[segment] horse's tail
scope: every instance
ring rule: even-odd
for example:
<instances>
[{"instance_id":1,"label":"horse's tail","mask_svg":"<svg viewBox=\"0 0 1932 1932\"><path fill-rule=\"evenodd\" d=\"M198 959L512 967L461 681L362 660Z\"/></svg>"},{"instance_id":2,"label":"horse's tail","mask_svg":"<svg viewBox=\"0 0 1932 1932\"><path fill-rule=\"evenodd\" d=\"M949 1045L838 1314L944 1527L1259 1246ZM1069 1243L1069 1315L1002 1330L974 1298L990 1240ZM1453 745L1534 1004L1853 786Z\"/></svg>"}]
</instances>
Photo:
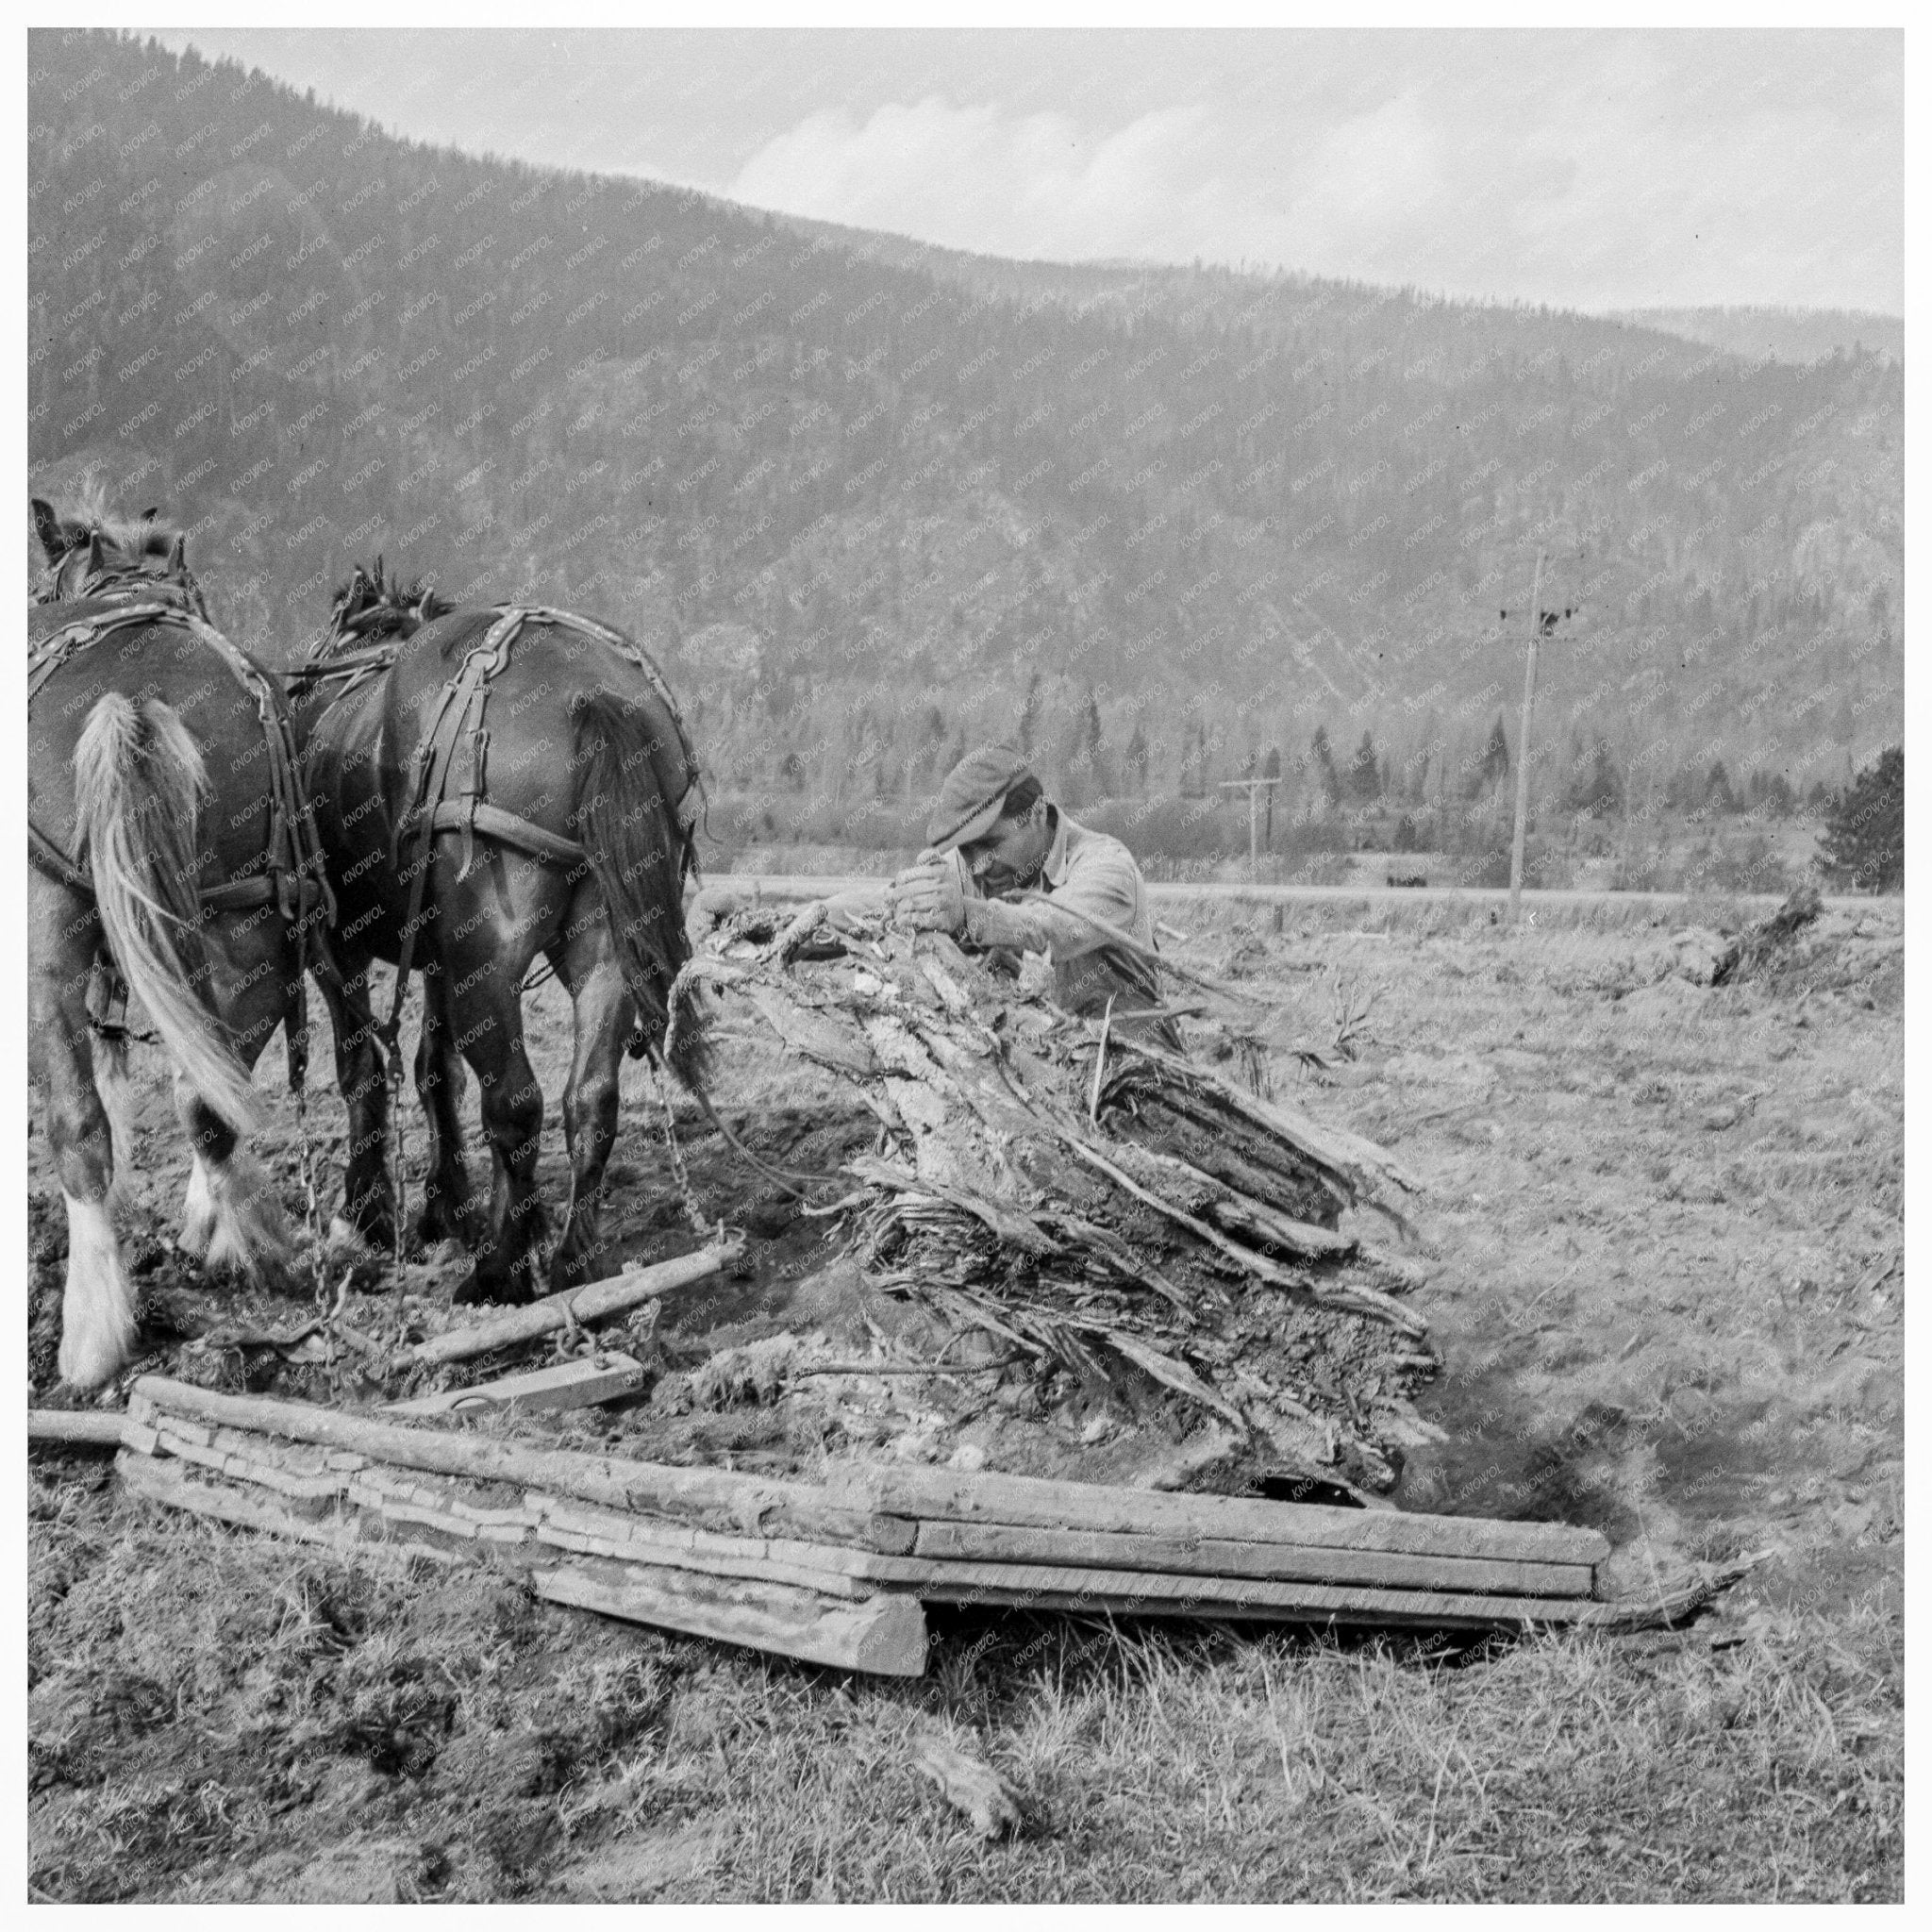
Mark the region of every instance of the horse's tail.
<instances>
[{"instance_id":1,"label":"horse's tail","mask_svg":"<svg viewBox=\"0 0 1932 1932\"><path fill-rule=\"evenodd\" d=\"M675 807L685 787L684 753L673 727L656 708L600 689L573 697L574 765L578 772L573 821L604 899L625 982L644 1019L646 1037L654 1047L661 1046L671 1021L670 1001L678 972L691 956L682 906L688 843ZM709 1073L710 1052L702 1012L692 1008L671 1028L671 1068L692 1091L702 1091Z\"/></svg>"},{"instance_id":2,"label":"horse's tail","mask_svg":"<svg viewBox=\"0 0 1932 1932\"><path fill-rule=\"evenodd\" d=\"M261 1117L249 1074L234 1049L215 1007L197 900L201 799L208 788L201 754L177 713L164 702L110 692L93 706L74 753L78 842L92 871L95 901L109 949L131 991L146 1009L167 1048L200 1098L240 1136L255 1132Z\"/></svg>"}]
</instances>

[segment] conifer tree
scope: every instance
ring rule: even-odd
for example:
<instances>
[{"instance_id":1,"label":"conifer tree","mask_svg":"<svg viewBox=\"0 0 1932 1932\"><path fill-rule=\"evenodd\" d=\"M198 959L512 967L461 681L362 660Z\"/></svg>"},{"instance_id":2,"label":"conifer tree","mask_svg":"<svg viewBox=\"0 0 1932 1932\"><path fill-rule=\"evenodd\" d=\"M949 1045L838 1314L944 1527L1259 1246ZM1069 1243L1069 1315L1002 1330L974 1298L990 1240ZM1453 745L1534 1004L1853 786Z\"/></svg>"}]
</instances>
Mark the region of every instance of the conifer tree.
<instances>
[{"instance_id":1,"label":"conifer tree","mask_svg":"<svg viewBox=\"0 0 1932 1932\"><path fill-rule=\"evenodd\" d=\"M1859 889L1885 891L1903 891L1905 875L1905 791L1903 748L1892 746L1829 803L1817 861L1831 880Z\"/></svg>"},{"instance_id":2,"label":"conifer tree","mask_svg":"<svg viewBox=\"0 0 1932 1932\"><path fill-rule=\"evenodd\" d=\"M1507 781L1511 767L1510 754L1503 719L1500 713L1496 717L1489 741L1480 762L1466 788L1467 796L1474 799L1492 787L1499 787Z\"/></svg>"},{"instance_id":3,"label":"conifer tree","mask_svg":"<svg viewBox=\"0 0 1932 1932\"><path fill-rule=\"evenodd\" d=\"M1336 768L1324 724L1317 724L1311 742L1311 753L1317 776L1324 791L1326 803L1331 807L1340 803L1343 792L1341 778Z\"/></svg>"},{"instance_id":4,"label":"conifer tree","mask_svg":"<svg viewBox=\"0 0 1932 1932\"><path fill-rule=\"evenodd\" d=\"M1352 758L1349 773L1349 789L1352 797L1358 802L1372 803L1381 796L1383 786L1379 764L1370 730L1365 729L1360 742Z\"/></svg>"}]
</instances>

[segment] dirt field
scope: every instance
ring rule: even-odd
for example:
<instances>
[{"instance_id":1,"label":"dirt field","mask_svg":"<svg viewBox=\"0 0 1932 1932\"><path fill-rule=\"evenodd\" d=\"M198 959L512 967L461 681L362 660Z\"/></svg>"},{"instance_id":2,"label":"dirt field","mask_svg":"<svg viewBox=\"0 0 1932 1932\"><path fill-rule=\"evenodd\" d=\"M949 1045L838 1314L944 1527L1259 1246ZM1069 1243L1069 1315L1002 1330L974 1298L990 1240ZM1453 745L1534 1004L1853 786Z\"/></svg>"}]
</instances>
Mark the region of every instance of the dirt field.
<instances>
[{"instance_id":1,"label":"dirt field","mask_svg":"<svg viewBox=\"0 0 1932 1932\"><path fill-rule=\"evenodd\" d=\"M1624 1640L1329 1641L1277 1629L936 1614L933 1668L919 1684L876 1684L536 1604L505 1579L395 1576L123 1501L98 1458L35 1457L29 1484L30 1881L46 1899L661 1899L1894 1898L1902 1896L1903 935L1897 902L1828 915L1826 932L1779 973L1733 987L1693 985L1704 941L1672 942L1674 925L1724 920L1725 908L1681 908L1662 924L1504 930L1397 912L1288 908L1283 929L1208 903L1160 912L1194 935L1180 957L1278 1001L1285 1039L1324 1041L1339 1000L1373 1001L1361 1054L1325 1089L1276 1075L1307 1109L1378 1139L1429 1183L1411 1253L1431 1274L1417 1298L1447 1363L1425 1406L1446 1439L1409 1457L1398 1498L1411 1507L1585 1521L1612 1537L1615 1587L1644 1595L1699 1563L1761 1553L1759 1567L1689 1629ZM746 1274L681 1299L638 1339L672 1388L717 1349L812 1322L830 1239L752 1183L684 1102L676 1109L700 1204L751 1234ZM333 1371L180 1344L212 1306L155 1238L173 1228L187 1164L161 1087L148 1095L141 1208L158 1364L200 1379L326 1398ZM727 1041L717 1099L759 1151L817 1169L867 1136L834 1086ZM782 1405L735 1405L675 1419L649 1402L551 1425L559 1441L678 1440L743 1466L791 1466L827 1446ZM631 1067L616 1193L626 1257L691 1246L648 1077ZM910 1735L936 1726L988 1756L1025 1795L1029 1824L1017 1841L984 1845L910 1768ZM31 1142L30 1382L48 1393L65 1235L38 1130ZM568 1022L554 986L530 998L533 1054L555 1109ZM944 1456L911 1390L858 1437ZM411 1292L446 1292L460 1265L447 1253L409 1271ZM325 1088L317 1121L340 1139L340 1112ZM560 1131L546 1183L561 1198ZM230 1311L292 1319L290 1303Z\"/></svg>"}]
</instances>

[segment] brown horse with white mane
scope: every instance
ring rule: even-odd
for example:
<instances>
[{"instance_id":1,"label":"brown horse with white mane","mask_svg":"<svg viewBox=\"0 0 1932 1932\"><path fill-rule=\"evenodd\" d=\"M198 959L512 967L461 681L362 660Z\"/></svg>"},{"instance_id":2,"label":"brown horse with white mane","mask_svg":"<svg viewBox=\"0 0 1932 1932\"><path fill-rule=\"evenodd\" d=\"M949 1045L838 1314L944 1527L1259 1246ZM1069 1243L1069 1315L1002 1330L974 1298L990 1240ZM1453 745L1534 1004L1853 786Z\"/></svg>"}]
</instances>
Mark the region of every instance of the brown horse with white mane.
<instances>
[{"instance_id":1,"label":"brown horse with white mane","mask_svg":"<svg viewBox=\"0 0 1932 1932\"><path fill-rule=\"evenodd\" d=\"M28 917L30 1056L66 1207L70 1242L58 1365L65 1380L83 1389L108 1381L133 1356L138 1309L115 1226L129 1148L122 1006L137 997L175 1063L175 1105L195 1150L180 1242L211 1269L232 1269L256 1281L287 1279L291 1249L277 1204L244 1142L260 1124L250 1071L277 1025L288 1031L291 1076L299 1077L306 1050L302 988L305 964L326 974L327 890L296 775L291 724L275 677L211 625L180 535L146 518L115 520L97 502L65 517L36 498L31 512L47 568L29 607Z\"/></svg>"},{"instance_id":2,"label":"brown horse with white mane","mask_svg":"<svg viewBox=\"0 0 1932 1932\"><path fill-rule=\"evenodd\" d=\"M689 955L682 912L684 882L694 869L693 823L701 800L697 762L671 693L651 659L620 632L588 618L542 608L454 608L432 594L385 582L380 560L336 595L329 629L288 677L303 749L303 768L337 899L336 954L353 985L377 958L398 968L394 1004L381 1036L391 1057L408 974L422 973L423 1024L414 1073L429 1126L429 1175L418 1231L425 1241L455 1235L471 1245L475 1263L457 1300L524 1301L537 1291L545 1220L535 1179L544 1100L525 1051L521 997L533 961L545 958L573 1001L575 1046L562 1109L573 1172L568 1217L548 1265L550 1286L571 1288L604 1272L599 1197L617 1125L623 1052L664 1057L688 1086L701 1088L706 1058L702 1025L693 1012L670 1026L674 980ZM343 1073L353 1153L345 1213L367 1233L366 1202L378 1201L388 1127L376 1041L337 1021L357 1068ZM472 1203L458 1120L465 1060L475 1074L494 1176L487 1220Z\"/></svg>"}]
</instances>

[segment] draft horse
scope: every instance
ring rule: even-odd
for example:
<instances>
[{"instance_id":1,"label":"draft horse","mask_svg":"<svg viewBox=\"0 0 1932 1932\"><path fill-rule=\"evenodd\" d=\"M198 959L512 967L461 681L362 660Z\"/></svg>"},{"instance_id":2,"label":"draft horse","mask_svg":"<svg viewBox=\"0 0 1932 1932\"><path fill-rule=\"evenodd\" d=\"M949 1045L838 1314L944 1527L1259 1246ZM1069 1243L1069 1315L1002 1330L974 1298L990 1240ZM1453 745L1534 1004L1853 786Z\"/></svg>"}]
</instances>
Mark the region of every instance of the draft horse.
<instances>
[{"instance_id":1,"label":"draft horse","mask_svg":"<svg viewBox=\"0 0 1932 1932\"><path fill-rule=\"evenodd\" d=\"M335 953L351 987L363 987L375 958L397 969L391 1011L375 1038L338 1017L358 1069L343 1074L352 1151L344 1212L363 1234L393 1199L387 1183L388 1111L377 1045L394 1066L404 993L412 971L421 973L424 1010L414 1074L428 1124L428 1173L417 1232L425 1242L453 1235L471 1248L475 1263L456 1300L520 1303L538 1293L547 1223L535 1182L544 1099L525 1050L522 1001L526 976L541 955L572 999L575 1044L562 1108L572 1172L566 1224L549 1257L548 1286L564 1290L605 1273L600 1214L604 1173L616 1136L622 1056L649 1053L701 1092L708 1058L702 1017L693 1009L671 1020L675 981L689 954L682 909L685 882L695 871L694 824L702 799L697 761L674 698L653 661L624 634L587 617L541 607L454 608L429 591L385 581L380 558L336 593L328 628L288 676L302 748L302 768L338 903ZM475 1075L494 1177L487 1216L472 1200L459 1127L464 1062Z\"/></svg>"},{"instance_id":2,"label":"draft horse","mask_svg":"<svg viewBox=\"0 0 1932 1932\"><path fill-rule=\"evenodd\" d=\"M45 1098L45 1124L65 1204L69 1242L58 1367L77 1389L106 1383L133 1357L138 1310L116 1229L131 1152L124 1008L136 997L175 1063L175 1104L194 1148L180 1243L208 1267L280 1287L291 1277L291 1244L276 1201L245 1142L261 1125L251 1070L277 1025L288 1033L291 1078L300 1080L305 1054L303 968L325 953L326 891L319 849L300 794L291 718L275 678L211 625L180 535L154 518L116 519L95 499L65 516L35 498L30 512L46 566L28 606L28 926L30 1066Z\"/></svg>"}]
</instances>

